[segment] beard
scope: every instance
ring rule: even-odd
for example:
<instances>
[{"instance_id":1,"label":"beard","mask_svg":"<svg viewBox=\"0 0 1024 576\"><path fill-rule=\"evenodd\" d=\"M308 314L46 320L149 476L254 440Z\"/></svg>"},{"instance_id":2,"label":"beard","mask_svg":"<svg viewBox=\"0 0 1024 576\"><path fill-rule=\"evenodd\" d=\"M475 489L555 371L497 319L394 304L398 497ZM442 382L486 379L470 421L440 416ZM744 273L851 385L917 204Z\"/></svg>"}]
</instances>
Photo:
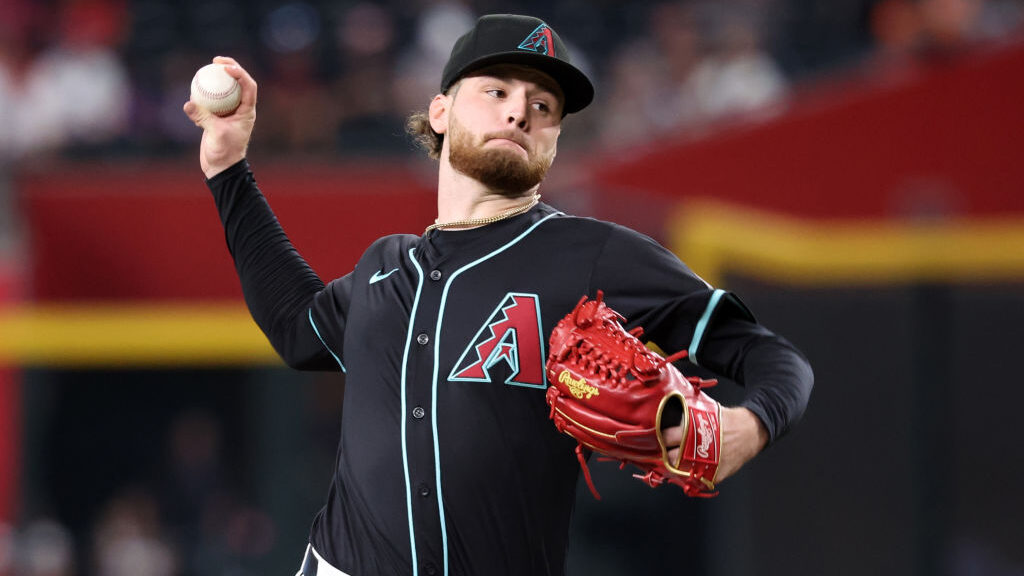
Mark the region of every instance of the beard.
<instances>
[{"instance_id":1,"label":"beard","mask_svg":"<svg viewBox=\"0 0 1024 576\"><path fill-rule=\"evenodd\" d=\"M489 189L506 197L517 198L540 183L544 178L553 161L554 151L547 155L539 155L513 132L509 131L484 134L479 142L474 141L473 134L462 126L453 115L447 136L449 140L449 162L453 169L482 183ZM483 149L483 144L491 138L507 138L520 144L527 152L527 158L523 158L517 151L500 148Z\"/></svg>"}]
</instances>

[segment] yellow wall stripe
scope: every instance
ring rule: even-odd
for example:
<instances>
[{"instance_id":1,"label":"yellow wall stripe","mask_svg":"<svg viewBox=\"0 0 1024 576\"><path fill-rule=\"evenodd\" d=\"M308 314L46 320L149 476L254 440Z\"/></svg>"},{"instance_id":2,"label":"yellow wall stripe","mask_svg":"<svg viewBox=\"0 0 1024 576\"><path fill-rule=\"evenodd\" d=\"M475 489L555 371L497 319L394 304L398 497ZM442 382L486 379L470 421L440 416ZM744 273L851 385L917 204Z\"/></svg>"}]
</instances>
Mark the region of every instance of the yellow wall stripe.
<instances>
[{"instance_id":1,"label":"yellow wall stripe","mask_svg":"<svg viewBox=\"0 0 1024 576\"><path fill-rule=\"evenodd\" d=\"M785 284L808 286L891 285L918 282L999 282L1024 280L1024 218L1017 217L906 222L867 220L807 220L713 202L699 202L681 207L672 219L669 232L671 248L696 272L714 285L719 285L726 274L733 273Z\"/></svg>"},{"instance_id":2,"label":"yellow wall stripe","mask_svg":"<svg viewBox=\"0 0 1024 576\"><path fill-rule=\"evenodd\" d=\"M0 308L0 364L31 366L96 368L183 366L245 366L282 364L242 304L139 304L121 305L80 303L72 306L21 306Z\"/></svg>"}]
</instances>

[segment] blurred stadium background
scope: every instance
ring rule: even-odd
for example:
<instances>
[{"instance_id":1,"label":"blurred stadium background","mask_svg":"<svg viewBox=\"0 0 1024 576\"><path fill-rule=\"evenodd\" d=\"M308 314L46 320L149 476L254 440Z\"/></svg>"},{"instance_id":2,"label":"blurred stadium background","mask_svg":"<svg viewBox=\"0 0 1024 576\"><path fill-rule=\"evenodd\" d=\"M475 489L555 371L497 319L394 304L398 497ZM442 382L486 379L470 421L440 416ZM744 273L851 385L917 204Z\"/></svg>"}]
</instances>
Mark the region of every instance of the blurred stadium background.
<instances>
[{"instance_id":1,"label":"blurred stadium background","mask_svg":"<svg viewBox=\"0 0 1024 576\"><path fill-rule=\"evenodd\" d=\"M196 162L199 132L181 113L193 72L217 53L236 56L260 82L259 116L250 155L263 188L297 245L326 279L346 273L371 239L387 233L420 231L434 216L434 169L402 134L403 119L431 98L452 41L482 12L528 12L544 18L568 39L599 87L594 107L566 122L559 160L543 189L545 200L568 211L620 221L660 239L707 279L741 294L763 321L801 346L816 367L817 385L803 424L708 501L690 501L671 489L650 490L610 465L592 467L604 501L580 493L568 568L572 576L679 572L710 575L839 574L994 576L1024 575L1020 360L1024 337L1024 106L1024 2L1017 0L802 0L477 2L269 0L0 0L0 576L131 576L293 574L332 468L345 380L334 375L296 373L281 367L246 314L214 209Z\"/></svg>"}]
</instances>

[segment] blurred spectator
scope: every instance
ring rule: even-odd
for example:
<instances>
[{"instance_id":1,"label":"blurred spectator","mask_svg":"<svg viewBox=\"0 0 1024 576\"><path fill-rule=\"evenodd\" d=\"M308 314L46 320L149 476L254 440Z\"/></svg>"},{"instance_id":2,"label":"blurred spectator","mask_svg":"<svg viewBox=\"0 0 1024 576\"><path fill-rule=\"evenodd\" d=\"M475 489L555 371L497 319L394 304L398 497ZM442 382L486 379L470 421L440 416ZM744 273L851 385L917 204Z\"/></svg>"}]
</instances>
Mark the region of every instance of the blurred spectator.
<instances>
[{"instance_id":1,"label":"blurred spectator","mask_svg":"<svg viewBox=\"0 0 1024 576\"><path fill-rule=\"evenodd\" d=\"M15 556L15 533L13 527L5 522L0 521L0 576L10 576L14 570Z\"/></svg>"},{"instance_id":2,"label":"blurred spectator","mask_svg":"<svg viewBox=\"0 0 1024 576\"><path fill-rule=\"evenodd\" d=\"M383 7L369 2L359 2L345 11L336 27L334 40L340 63L340 76L334 84L332 101L328 105L336 109L339 117L335 144L339 152L351 154L386 154L408 150L404 129L405 115L398 110L394 98L394 59L397 31L393 16Z\"/></svg>"},{"instance_id":3,"label":"blurred spectator","mask_svg":"<svg viewBox=\"0 0 1024 576\"><path fill-rule=\"evenodd\" d=\"M14 257L19 225L13 209L13 192L10 180L10 168L14 160L22 154L20 115L25 97L23 87L25 74L40 46L39 34L45 15L43 8L31 0L0 0L0 57L0 262L6 262Z\"/></svg>"},{"instance_id":4,"label":"blurred spectator","mask_svg":"<svg viewBox=\"0 0 1024 576\"><path fill-rule=\"evenodd\" d=\"M191 80L197 69L208 61L194 55L186 50L169 54L153 63L157 77L152 87L153 91L145 95L137 93L136 110L134 117L135 130L132 136L134 145L143 147L146 152L153 155L172 153L181 150L193 150L196 145L197 128L182 112L182 106L189 97Z\"/></svg>"},{"instance_id":5,"label":"blurred spectator","mask_svg":"<svg viewBox=\"0 0 1024 576\"><path fill-rule=\"evenodd\" d=\"M1024 567L1007 557L991 544L962 537L957 537L946 550L947 573L952 576L1021 576L1024 572Z\"/></svg>"},{"instance_id":6,"label":"blurred spectator","mask_svg":"<svg viewBox=\"0 0 1024 576\"><path fill-rule=\"evenodd\" d=\"M166 515L169 522L183 524L196 523L212 500L226 487L225 483L222 456L222 440L220 423L209 412L202 410L190 410L181 414L172 421L168 437L168 470L163 477L165 482L163 490Z\"/></svg>"},{"instance_id":7,"label":"blurred spectator","mask_svg":"<svg viewBox=\"0 0 1024 576\"><path fill-rule=\"evenodd\" d=\"M876 62L880 64L902 64L914 58L920 50L923 44L924 33L919 16L918 8L915 0L883 0L872 8L870 19L870 28L876 44Z\"/></svg>"},{"instance_id":8,"label":"blurred spectator","mask_svg":"<svg viewBox=\"0 0 1024 576\"><path fill-rule=\"evenodd\" d=\"M94 529L93 552L94 571L97 576L171 576L179 572L178 559L166 539L155 499L146 490L134 489L119 493L107 503Z\"/></svg>"},{"instance_id":9,"label":"blurred spectator","mask_svg":"<svg viewBox=\"0 0 1024 576\"><path fill-rule=\"evenodd\" d=\"M475 13L463 4L447 1L426 5L415 21L412 43L405 46L396 63L394 92L397 110L406 115L425 108L440 88L440 71L446 62L455 39L472 26L476 19Z\"/></svg>"},{"instance_id":10,"label":"blurred spectator","mask_svg":"<svg viewBox=\"0 0 1024 576\"><path fill-rule=\"evenodd\" d=\"M656 5L651 13L649 25L658 50L664 59L665 70L662 78L667 84L661 89L668 92L661 97L667 101L665 106L654 106L654 110L661 109L657 122L661 127L692 126L701 122L702 113L693 82L694 74L705 61L707 46L706 32L702 30L698 18L698 6L676 0Z\"/></svg>"},{"instance_id":11,"label":"blurred spectator","mask_svg":"<svg viewBox=\"0 0 1024 576\"><path fill-rule=\"evenodd\" d=\"M51 519L39 519L28 524L18 539L17 574L24 576L71 576L76 573L75 551L72 535L66 527Z\"/></svg>"},{"instance_id":12,"label":"blurred spectator","mask_svg":"<svg viewBox=\"0 0 1024 576\"><path fill-rule=\"evenodd\" d=\"M1024 3L1016 0L883 0L873 6L870 13L870 29L875 47L872 63L876 72L883 72L894 65L912 64L922 58L941 56L957 53L980 43L1004 38L1019 30L1024 14Z\"/></svg>"},{"instance_id":13,"label":"blurred spectator","mask_svg":"<svg viewBox=\"0 0 1024 576\"><path fill-rule=\"evenodd\" d=\"M733 4L686 3L671 1L654 4L650 13L651 40L641 37L627 43L611 57L608 66L607 96L604 103L601 144L611 147L653 139L669 131L694 134L727 117L772 112L772 106L782 101L787 91L786 79L771 57L761 49L754 17Z\"/></svg>"},{"instance_id":14,"label":"blurred spectator","mask_svg":"<svg viewBox=\"0 0 1024 576\"><path fill-rule=\"evenodd\" d=\"M124 31L125 5L117 0L65 0L57 5L55 42L29 61L16 64L15 73L0 81L2 108L9 110L5 132L7 155L15 158L74 147L93 147L111 144L124 135L128 119L126 112L130 101L130 79L116 50Z\"/></svg>"},{"instance_id":15,"label":"blurred spectator","mask_svg":"<svg viewBox=\"0 0 1024 576\"><path fill-rule=\"evenodd\" d=\"M225 459L222 423L214 414L204 409L189 409L175 417L169 428L167 468L162 475L158 493L163 539L174 545L177 573L200 575L237 571L248 560L258 560L269 553L277 539L276 525L263 510L244 503L239 494L243 490L228 477L229 466Z\"/></svg>"},{"instance_id":16,"label":"blurred spectator","mask_svg":"<svg viewBox=\"0 0 1024 576\"><path fill-rule=\"evenodd\" d=\"M975 24L975 30L980 37L987 40L1001 39L1024 31L1024 3L1020 0L986 0L983 4Z\"/></svg>"},{"instance_id":17,"label":"blurred spectator","mask_svg":"<svg viewBox=\"0 0 1024 576\"><path fill-rule=\"evenodd\" d=\"M37 53L41 48L41 35L44 12L43 7L29 0L0 0L0 12L3 16L0 20L0 165L19 154L23 147L19 142L23 139L18 135L21 128L18 118L25 101L25 76Z\"/></svg>"},{"instance_id":18,"label":"blurred spectator","mask_svg":"<svg viewBox=\"0 0 1024 576\"><path fill-rule=\"evenodd\" d=\"M686 87L695 97L699 117L702 122L718 120L726 117L770 112L772 106L782 101L787 91L787 82L777 64L761 47L757 24L752 15L738 6L717 4L704 7L708 11L705 32L708 36L709 50L688 79Z\"/></svg>"},{"instance_id":19,"label":"blurred spectator","mask_svg":"<svg viewBox=\"0 0 1024 576\"><path fill-rule=\"evenodd\" d=\"M265 59L266 76L258 77L261 111L261 121L255 145L278 152L305 152L329 150L337 122L338 104L332 101L324 78L320 75L318 51L323 41L325 26L323 16L317 7L304 1L292 1L277 6L267 12L261 22L259 35Z\"/></svg>"},{"instance_id":20,"label":"blurred spectator","mask_svg":"<svg viewBox=\"0 0 1024 576\"><path fill-rule=\"evenodd\" d=\"M960 49L980 37L978 26L983 0L920 0L918 4L921 24L928 44L929 49L941 52L947 52Z\"/></svg>"},{"instance_id":21,"label":"blurred spectator","mask_svg":"<svg viewBox=\"0 0 1024 576\"><path fill-rule=\"evenodd\" d=\"M600 142L604 148L615 149L635 144L651 139L676 118L672 113L674 107L666 102L665 77L666 64L658 50L646 39L633 41L614 54L610 61L606 79L607 93L597 97L603 118L601 123Z\"/></svg>"},{"instance_id":22,"label":"blurred spectator","mask_svg":"<svg viewBox=\"0 0 1024 576\"><path fill-rule=\"evenodd\" d=\"M189 410L177 416L171 423L167 441L168 450L167 469L161 476L162 482L159 489L160 501L168 533L172 535L186 573L200 574L204 564L212 563L206 540L210 526L223 511L222 501L230 490L224 477L224 464L222 460L222 436L220 424L213 415L203 410Z\"/></svg>"}]
</instances>

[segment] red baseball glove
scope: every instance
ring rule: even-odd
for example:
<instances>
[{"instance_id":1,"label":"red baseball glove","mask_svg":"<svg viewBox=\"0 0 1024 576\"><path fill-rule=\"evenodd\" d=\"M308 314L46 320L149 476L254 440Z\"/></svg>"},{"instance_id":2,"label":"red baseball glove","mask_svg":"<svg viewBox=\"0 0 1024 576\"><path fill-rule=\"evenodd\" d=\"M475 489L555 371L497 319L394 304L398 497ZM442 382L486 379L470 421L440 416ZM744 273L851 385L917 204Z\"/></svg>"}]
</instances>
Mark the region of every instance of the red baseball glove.
<instances>
[{"instance_id":1,"label":"red baseball glove","mask_svg":"<svg viewBox=\"0 0 1024 576\"><path fill-rule=\"evenodd\" d=\"M687 496L716 496L714 482L719 463L721 442L720 405L701 390L714 385L717 381L685 376L671 363L686 356L686 351L664 358L645 347L638 337L642 335L641 327L628 332L622 326L623 317L603 303L603 293L599 291L596 300L581 299L572 312L560 321L552 332L546 369L549 383L546 398L551 408L550 416L558 430L577 440L576 452L587 483L595 497L599 498L585 461L583 447L620 462L620 469L628 463L641 469L644 473L633 475L653 487L667 482L681 486ZM669 451L676 446L665 446L663 434L665 427L683 426L681 450L676 461L670 461Z\"/></svg>"}]
</instances>

